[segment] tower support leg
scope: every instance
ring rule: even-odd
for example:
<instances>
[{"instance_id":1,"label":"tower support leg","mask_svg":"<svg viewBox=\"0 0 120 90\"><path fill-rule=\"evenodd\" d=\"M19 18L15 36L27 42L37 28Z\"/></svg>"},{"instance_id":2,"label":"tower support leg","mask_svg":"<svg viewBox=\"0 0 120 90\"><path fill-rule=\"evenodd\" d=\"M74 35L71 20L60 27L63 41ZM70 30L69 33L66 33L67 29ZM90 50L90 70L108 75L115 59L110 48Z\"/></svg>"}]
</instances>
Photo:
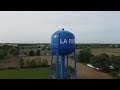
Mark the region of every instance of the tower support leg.
<instances>
[{"instance_id":1,"label":"tower support leg","mask_svg":"<svg viewBox=\"0 0 120 90\"><path fill-rule=\"evenodd\" d=\"M67 63L66 68L67 78L68 80L68 54L67 56Z\"/></svg>"},{"instance_id":2,"label":"tower support leg","mask_svg":"<svg viewBox=\"0 0 120 90\"><path fill-rule=\"evenodd\" d=\"M50 79L52 79L52 64L53 56L51 52L51 56L50 65Z\"/></svg>"},{"instance_id":3,"label":"tower support leg","mask_svg":"<svg viewBox=\"0 0 120 90\"><path fill-rule=\"evenodd\" d=\"M56 79L58 79L58 66L59 54L59 50L57 50L56 63Z\"/></svg>"},{"instance_id":4,"label":"tower support leg","mask_svg":"<svg viewBox=\"0 0 120 90\"><path fill-rule=\"evenodd\" d=\"M77 75L76 64L76 53L74 49L74 70L75 68L74 73L74 79L77 79Z\"/></svg>"},{"instance_id":5,"label":"tower support leg","mask_svg":"<svg viewBox=\"0 0 120 90\"><path fill-rule=\"evenodd\" d=\"M63 56L65 55L61 56L61 79L64 79L64 68L65 56Z\"/></svg>"}]
</instances>

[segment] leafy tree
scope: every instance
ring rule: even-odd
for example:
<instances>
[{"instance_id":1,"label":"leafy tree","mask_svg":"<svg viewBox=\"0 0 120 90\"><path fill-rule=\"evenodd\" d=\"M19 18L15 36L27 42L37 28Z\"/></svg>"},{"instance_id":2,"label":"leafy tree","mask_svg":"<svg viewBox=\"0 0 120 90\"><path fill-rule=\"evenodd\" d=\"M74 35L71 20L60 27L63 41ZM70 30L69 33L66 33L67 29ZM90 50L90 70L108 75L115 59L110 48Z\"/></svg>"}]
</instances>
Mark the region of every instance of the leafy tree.
<instances>
[{"instance_id":1,"label":"leafy tree","mask_svg":"<svg viewBox=\"0 0 120 90\"><path fill-rule=\"evenodd\" d=\"M90 59L92 55L91 50L89 48L85 48L87 49L84 49L80 51L79 50L78 58L78 62L80 59L80 62L87 63L91 62L90 61Z\"/></svg>"},{"instance_id":2,"label":"leafy tree","mask_svg":"<svg viewBox=\"0 0 120 90\"><path fill-rule=\"evenodd\" d=\"M19 55L19 49L15 48L10 48L10 54L15 55L13 56Z\"/></svg>"},{"instance_id":3,"label":"leafy tree","mask_svg":"<svg viewBox=\"0 0 120 90\"><path fill-rule=\"evenodd\" d=\"M40 50L37 50L37 54L39 57L40 53Z\"/></svg>"},{"instance_id":4,"label":"leafy tree","mask_svg":"<svg viewBox=\"0 0 120 90\"><path fill-rule=\"evenodd\" d=\"M37 48L41 48L39 44Z\"/></svg>"},{"instance_id":5,"label":"leafy tree","mask_svg":"<svg viewBox=\"0 0 120 90\"><path fill-rule=\"evenodd\" d=\"M111 57L111 61L115 69L116 70L120 70L120 56L116 56L112 55Z\"/></svg>"},{"instance_id":6,"label":"leafy tree","mask_svg":"<svg viewBox=\"0 0 120 90\"><path fill-rule=\"evenodd\" d=\"M30 50L29 54L30 56L34 56L34 51L32 50Z\"/></svg>"},{"instance_id":7,"label":"leafy tree","mask_svg":"<svg viewBox=\"0 0 120 90\"><path fill-rule=\"evenodd\" d=\"M3 50L7 50L12 47L8 45L4 45L0 48Z\"/></svg>"},{"instance_id":8,"label":"leafy tree","mask_svg":"<svg viewBox=\"0 0 120 90\"><path fill-rule=\"evenodd\" d=\"M7 51L3 50L1 50L0 53L0 59L4 59L7 55Z\"/></svg>"},{"instance_id":9,"label":"leafy tree","mask_svg":"<svg viewBox=\"0 0 120 90\"><path fill-rule=\"evenodd\" d=\"M104 55L100 54L102 55L93 56L91 59L91 64L96 67L106 72L109 72L110 71L109 66L110 61L108 57Z\"/></svg>"},{"instance_id":10,"label":"leafy tree","mask_svg":"<svg viewBox=\"0 0 120 90\"><path fill-rule=\"evenodd\" d=\"M42 46L42 50L46 50L46 49L45 45L43 48Z\"/></svg>"}]
</instances>

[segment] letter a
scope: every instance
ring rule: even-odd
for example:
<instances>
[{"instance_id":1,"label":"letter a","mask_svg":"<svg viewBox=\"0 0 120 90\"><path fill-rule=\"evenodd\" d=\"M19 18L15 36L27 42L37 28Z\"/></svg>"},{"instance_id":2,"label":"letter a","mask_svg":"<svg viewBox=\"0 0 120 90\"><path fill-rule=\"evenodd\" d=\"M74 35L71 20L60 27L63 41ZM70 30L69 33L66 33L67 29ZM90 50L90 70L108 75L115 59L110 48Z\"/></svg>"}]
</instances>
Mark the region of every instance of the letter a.
<instances>
[{"instance_id":1,"label":"letter a","mask_svg":"<svg viewBox=\"0 0 120 90\"><path fill-rule=\"evenodd\" d=\"M67 40L65 39L64 38L64 43L68 44L67 43Z\"/></svg>"}]
</instances>

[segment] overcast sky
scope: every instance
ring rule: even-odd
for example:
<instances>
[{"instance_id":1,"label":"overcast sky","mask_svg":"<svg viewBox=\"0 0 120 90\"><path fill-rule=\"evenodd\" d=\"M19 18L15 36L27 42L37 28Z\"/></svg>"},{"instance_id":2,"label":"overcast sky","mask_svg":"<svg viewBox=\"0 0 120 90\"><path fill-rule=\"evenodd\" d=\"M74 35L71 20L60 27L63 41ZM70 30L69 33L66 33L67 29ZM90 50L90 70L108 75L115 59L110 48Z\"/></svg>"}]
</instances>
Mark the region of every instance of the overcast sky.
<instances>
[{"instance_id":1,"label":"overcast sky","mask_svg":"<svg viewBox=\"0 0 120 90\"><path fill-rule=\"evenodd\" d=\"M75 42L78 43L120 43L120 11L0 11L0 43L50 43L51 37L51 36L54 32L63 28L73 33L74 33L76 40Z\"/></svg>"}]
</instances>

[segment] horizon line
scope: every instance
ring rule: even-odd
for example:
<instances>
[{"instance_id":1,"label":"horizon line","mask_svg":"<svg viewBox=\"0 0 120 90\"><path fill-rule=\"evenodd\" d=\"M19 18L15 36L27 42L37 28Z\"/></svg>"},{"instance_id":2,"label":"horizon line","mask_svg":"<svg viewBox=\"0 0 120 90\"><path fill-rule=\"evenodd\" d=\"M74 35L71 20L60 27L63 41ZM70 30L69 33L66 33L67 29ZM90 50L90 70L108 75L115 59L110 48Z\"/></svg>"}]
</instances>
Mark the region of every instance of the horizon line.
<instances>
[{"instance_id":1,"label":"horizon line","mask_svg":"<svg viewBox=\"0 0 120 90\"><path fill-rule=\"evenodd\" d=\"M1 44L51 44L49 43L0 43ZM77 44L120 44L120 43L74 43Z\"/></svg>"}]
</instances>

